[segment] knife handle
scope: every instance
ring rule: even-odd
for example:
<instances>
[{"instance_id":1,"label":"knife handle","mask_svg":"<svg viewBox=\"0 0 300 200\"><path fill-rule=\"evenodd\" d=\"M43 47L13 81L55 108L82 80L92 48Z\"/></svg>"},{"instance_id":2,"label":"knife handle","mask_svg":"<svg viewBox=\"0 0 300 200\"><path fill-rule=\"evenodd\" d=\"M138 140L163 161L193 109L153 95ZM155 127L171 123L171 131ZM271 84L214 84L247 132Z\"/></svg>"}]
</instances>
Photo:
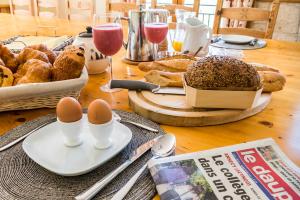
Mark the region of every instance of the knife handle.
<instances>
[{"instance_id":1,"label":"knife handle","mask_svg":"<svg viewBox=\"0 0 300 200\"><path fill-rule=\"evenodd\" d=\"M145 90L154 91L159 89L160 87L157 85L141 81L129 80L111 80L110 85L110 87L111 89L116 88L122 88L130 90Z\"/></svg>"},{"instance_id":2,"label":"knife handle","mask_svg":"<svg viewBox=\"0 0 300 200\"><path fill-rule=\"evenodd\" d=\"M131 160L127 160L127 161L113 171L111 172L102 179L87 189L86 190L75 197L76 200L89 200L91 199L101 190L109 183L119 174L127 168L132 162Z\"/></svg>"}]
</instances>

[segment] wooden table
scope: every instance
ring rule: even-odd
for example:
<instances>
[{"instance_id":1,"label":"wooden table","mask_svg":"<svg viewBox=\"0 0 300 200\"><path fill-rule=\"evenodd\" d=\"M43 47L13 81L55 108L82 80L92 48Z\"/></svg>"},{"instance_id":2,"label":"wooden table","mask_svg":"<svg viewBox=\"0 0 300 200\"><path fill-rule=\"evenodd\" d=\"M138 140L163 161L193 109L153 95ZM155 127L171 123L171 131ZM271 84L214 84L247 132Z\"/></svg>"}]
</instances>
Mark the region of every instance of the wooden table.
<instances>
[{"instance_id":1,"label":"wooden table","mask_svg":"<svg viewBox=\"0 0 300 200\"><path fill-rule=\"evenodd\" d=\"M287 78L287 83L284 90L273 94L271 102L264 111L252 117L237 122L215 126L189 128L168 126L162 125L162 128L167 132L175 134L177 139L177 146L176 153L178 154L198 151L256 140L270 137L274 139L291 160L300 166L300 43L269 40L266 48L256 50L244 51L245 57L245 61L262 63L277 67L285 73ZM97 98L102 98L109 102L113 109L129 110L127 90L111 94L104 93L99 90L99 86L105 83L108 74L102 74L100 75L91 75L87 85L82 91L79 99L83 107L87 107L90 102ZM55 109L39 109L26 111L6 112L0 113L0 135L24 122L49 113L53 113ZM120 79L139 79L143 77L143 73L134 66L122 63L121 58L126 50L122 49L117 55L113 57L114 77ZM5 14L0 14L0 39L2 39L20 34L24 34L24 31L16 26L16 18ZM66 34L71 35L75 35L84 30L86 23L70 23L65 20L58 20L57 34L60 35ZM35 20L28 17L22 21L22 26L27 28L26 33L34 34Z\"/></svg>"}]
</instances>

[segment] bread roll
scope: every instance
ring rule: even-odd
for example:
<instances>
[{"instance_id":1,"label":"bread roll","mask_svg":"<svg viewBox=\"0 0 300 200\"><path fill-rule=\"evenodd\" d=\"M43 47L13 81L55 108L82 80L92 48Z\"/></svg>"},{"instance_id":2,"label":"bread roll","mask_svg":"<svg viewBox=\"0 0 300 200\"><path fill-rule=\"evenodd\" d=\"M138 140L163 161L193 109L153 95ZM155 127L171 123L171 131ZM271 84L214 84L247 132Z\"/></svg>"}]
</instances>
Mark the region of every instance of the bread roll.
<instances>
[{"instance_id":1,"label":"bread roll","mask_svg":"<svg viewBox=\"0 0 300 200\"><path fill-rule=\"evenodd\" d=\"M254 67L240 60L234 58L223 56L210 56L201 59L188 68L184 76L186 81L188 85L195 88L211 90L251 90L255 91L261 88L261 82L260 77Z\"/></svg>"},{"instance_id":2,"label":"bread roll","mask_svg":"<svg viewBox=\"0 0 300 200\"><path fill-rule=\"evenodd\" d=\"M70 46L72 47L69 47L63 52L58 56L53 65L52 72L52 77L53 81L72 79L80 77L85 61L84 53L84 49L80 47Z\"/></svg>"}]
</instances>

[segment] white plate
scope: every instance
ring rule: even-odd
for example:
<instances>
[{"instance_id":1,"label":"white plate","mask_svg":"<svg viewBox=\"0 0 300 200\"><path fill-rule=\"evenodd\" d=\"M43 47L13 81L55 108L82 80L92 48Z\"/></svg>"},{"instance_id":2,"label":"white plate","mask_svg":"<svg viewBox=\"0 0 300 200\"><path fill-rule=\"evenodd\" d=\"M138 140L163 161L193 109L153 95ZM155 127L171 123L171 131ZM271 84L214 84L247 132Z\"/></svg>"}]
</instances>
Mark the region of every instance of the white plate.
<instances>
[{"instance_id":1,"label":"white plate","mask_svg":"<svg viewBox=\"0 0 300 200\"><path fill-rule=\"evenodd\" d=\"M249 43L256 38L253 38L255 37L240 35L222 35L221 37L223 41L227 42L225 43L240 44L245 44Z\"/></svg>"},{"instance_id":2,"label":"white plate","mask_svg":"<svg viewBox=\"0 0 300 200\"><path fill-rule=\"evenodd\" d=\"M66 147L63 143L62 135L57 122L52 123L40 129L33 133L25 139L22 145L24 151L31 159L41 166L50 171L63 176L77 176L89 172L103 164L114 156L127 146L127 144L131 141L132 133L130 129L116 121L114 121L114 130L112 134L112 145L110 148L103 150L96 149L93 145L94 141L89 131L87 124L87 117L85 113L83 116L83 129L82 136L83 142L80 146L74 147Z\"/></svg>"}]
</instances>

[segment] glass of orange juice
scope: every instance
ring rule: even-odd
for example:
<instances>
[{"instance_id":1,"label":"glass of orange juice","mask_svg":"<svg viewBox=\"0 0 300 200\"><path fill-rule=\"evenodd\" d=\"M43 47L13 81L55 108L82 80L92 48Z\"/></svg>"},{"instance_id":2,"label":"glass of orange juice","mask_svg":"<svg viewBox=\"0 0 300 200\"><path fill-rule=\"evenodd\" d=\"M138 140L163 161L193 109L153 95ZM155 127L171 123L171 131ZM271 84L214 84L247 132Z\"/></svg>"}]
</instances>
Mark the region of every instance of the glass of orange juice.
<instances>
[{"instance_id":1,"label":"glass of orange juice","mask_svg":"<svg viewBox=\"0 0 300 200\"><path fill-rule=\"evenodd\" d=\"M184 23L182 22L177 22L175 31L172 39L172 46L175 51L180 52L181 52L185 36L185 34Z\"/></svg>"}]
</instances>

